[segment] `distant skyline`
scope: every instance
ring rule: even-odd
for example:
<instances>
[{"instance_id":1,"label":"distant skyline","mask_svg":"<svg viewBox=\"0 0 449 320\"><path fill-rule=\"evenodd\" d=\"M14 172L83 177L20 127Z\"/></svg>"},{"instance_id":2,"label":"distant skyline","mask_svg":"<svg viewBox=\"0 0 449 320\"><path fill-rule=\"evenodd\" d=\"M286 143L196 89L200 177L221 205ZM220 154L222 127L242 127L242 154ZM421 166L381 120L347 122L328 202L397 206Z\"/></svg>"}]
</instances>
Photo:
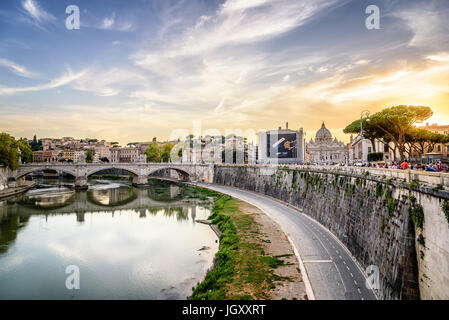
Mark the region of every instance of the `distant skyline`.
<instances>
[{"instance_id":1,"label":"distant skyline","mask_svg":"<svg viewBox=\"0 0 449 320\"><path fill-rule=\"evenodd\" d=\"M192 132L193 121L201 121L203 129L216 128L225 136L225 129L255 130L274 129L288 121L291 129L305 128L307 141L313 137L323 122L338 139L348 142L349 135L343 135L342 128L360 116L361 110L368 109L372 113L398 104L429 105L435 113L428 123L449 124L449 2L445 0L392 0L376 1L354 0L132 0L128 1L112 0L71 1L47 0L1 0L0 6L0 130L16 137L89 137L121 142L122 146L129 142L170 139L171 130L182 128ZM380 8L380 30L369 30L365 27L366 7L373 4ZM68 30L65 25L67 5L79 6L81 26L79 30Z\"/></svg>"}]
</instances>

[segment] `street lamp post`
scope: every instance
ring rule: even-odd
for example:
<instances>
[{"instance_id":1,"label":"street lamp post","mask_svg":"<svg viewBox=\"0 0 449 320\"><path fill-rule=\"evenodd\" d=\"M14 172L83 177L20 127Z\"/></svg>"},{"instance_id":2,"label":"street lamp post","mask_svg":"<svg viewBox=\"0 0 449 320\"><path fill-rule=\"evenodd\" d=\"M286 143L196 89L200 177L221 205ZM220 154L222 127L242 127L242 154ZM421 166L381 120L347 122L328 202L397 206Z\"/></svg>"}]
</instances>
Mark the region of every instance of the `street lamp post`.
<instances>
[{"instance_id":1,"label":"street lamp post","mask_svg":"<svg viewBox=\"0 0 449 320\"><path fill-rule=\"evenodd\" d=\"M366 110L363 110L361 113L361 131L360 133L362 138L363 136L363 118L366 117L368 122L369 120L370 111Z\"/></svg>"},{"instance_id":2,"label":"street lamp post","mask_svg":"<svg viewBox=\"0 0 449 320\"><path fill-rule=\"evenodd\" d=\"M361 113L361 128L360 135L361 141L362 159L361 159L363 163L363 152L364 154L363 141L364 137L363 136L363 121L364 117L366 117L368 122L369 120L370 111L366 110L363 110Z\"/></svg>"}]
</instances>

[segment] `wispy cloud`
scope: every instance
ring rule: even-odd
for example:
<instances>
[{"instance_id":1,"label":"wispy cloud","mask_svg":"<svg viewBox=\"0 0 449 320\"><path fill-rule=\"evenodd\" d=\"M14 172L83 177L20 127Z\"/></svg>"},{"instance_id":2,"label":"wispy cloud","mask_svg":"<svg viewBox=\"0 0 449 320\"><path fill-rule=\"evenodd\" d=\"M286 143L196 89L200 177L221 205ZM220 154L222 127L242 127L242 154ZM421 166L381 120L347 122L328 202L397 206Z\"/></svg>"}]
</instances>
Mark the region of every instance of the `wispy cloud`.
<instances>
[{"instance_id":1,"label":"wispy cloud","mask_svg":"<svg viewBox=\"0 0 449 320\"><path fill-rule=\"evenodd\" d=\"M47 83L39 85L27 87L0 87L0 95L10 95L24 92L28 92L46 90L55 88L63 86L69 84L74 81L84 76L87 72L87 70L82 71L77 73L73 73L69 68L63 75L55 79L54 79Z\"/></svg>"},{"instance_id":2,"label":"wispy cloud","mask_svg":"<svg viewBox=\"0 0 449 320\"><path fill-rule=\"evenodd\" d=\"M128 87L138 88L140 83L144 82L146 79L138 73L127 70L114 67L104 71L90 69L81 77L80 77L73 82L72 87L77 90L90 92L98 96L115 96L119 94Z\"/></svg>"},{"instance_id":3,"label":"wispy cloud","mask_svg":"<svg viewBox=\"0 0 449 320\"><path fill-rule=\"evenodd\" d=\"M133 56L135 63L144 67L150 67L165 59L170 59L178 57L204 54L217 48L229 45L235 45L258 42L274 38L304 24L318 12L338 2L338 0L305 0L301 1L279 0L272 1L264 0L227 0L213 16L201 16L194 27L187 29L180 38L168 44L163 44L163 50L156 53L141 51Z\"/></svg>"},{"instance_id":4,"label":"wispy cloud","mask_svg":"<svg viewBox=\"0 0 449 320\"><path fill-rule=\"evenodd\" d=\"M391 15L404 21L405 21L413 34L408 46L421 47L431 46L431 47L447 45L449 41L447 35L449 32L449 25L447 22L449 19L449 10L444 2L445 1L427 1L423 3L421 2L417 4L411 3L410 5L402 6Z\"/></svg>"},{"instance_id":5,"label":"wispy cloud","mask_svg":"<svg viewBox=\"0 0 449 320\"><path fill-rule=\"evenodd\" d=\"M28 78L33 78L37 76L38 74L27 70L26 67L19 65L11 61L6 59L0 58L0 66L3 66L7 68L14 73L20 76Z\"/></svg>"},{"instance_id":6,"label":"wispy cloud","mask_svg":"<svg viewBox=\"0 0 449 320\"><path fill-rule=\"evenodd\" d=\"M48 12L40 6L38 2L34 0L23 0L21 3L24 14L28 17L28 21L40 27L44 24L48 22L52 22L56 20L56 19L52 14Z\"/></svg>"},{"instance_id":7,"label":"wispy cloud","mask_svg":"<svg viewBox=\"0 0 449 320\"><path fill-rule=\"evenodd\" d=\"M141 50L130 56L135 64L145 70L150 71L153 82L142 90L135 90L130 96L144 101L194 110L201 108L208 111L244 110L252 108L259 99L255 98L278 92L280 86L290 87L291 74L308 67L312 61L321 61L320 53L314 52L313 56L307 54L303 51L280 48L276 52L256 50L255 45L269 41L305 24L319 13L337 3L337 0L310 0L300 1L278 0L227 0L211 15L202 15L176 37L163 38L159 47L155 50ZM233 50L226 50L230 45Z\"/></svg>"},{"instance_id":8,"label":"wispy cloud","mask_svg":"<svg viewBox=\"0 0 449 320\"><path fill-rule=\"evenodd\" d=\"M122 21L118 22L116 22L116 15L114 11L110 17L108 17L104 18L100 25L97 27L104 30L121 31L130 31L133 29L133 25L129 22Z\"/></svg>"},{"instance_id":9,"label":"wispy cloud","mask_svg":"<svg viewBox=\"0 0 449 320\"><path fill-rule=\"evenodd\" d=\"M115 20L115 13L113 13L111 17L106 17L103 21L101 28L105 29L109 29L114 26Z\"/></svg>"}]
</instances>

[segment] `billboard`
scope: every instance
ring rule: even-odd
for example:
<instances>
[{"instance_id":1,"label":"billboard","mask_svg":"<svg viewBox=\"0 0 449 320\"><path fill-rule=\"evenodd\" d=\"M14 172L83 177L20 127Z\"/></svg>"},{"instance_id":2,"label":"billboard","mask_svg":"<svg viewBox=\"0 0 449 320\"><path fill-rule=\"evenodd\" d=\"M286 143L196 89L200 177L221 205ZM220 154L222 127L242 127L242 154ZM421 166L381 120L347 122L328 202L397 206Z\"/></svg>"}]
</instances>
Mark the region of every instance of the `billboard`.
<instances>
[{"instance_id":1,"label":"billboard","mask_svg":"<svg viewBox=\"0 0 449 320\"><path fill-rule=\"evenodd\" d=\"M296 133L287 133L285 134L267 134L267 157L274 158L297 158L297 146Z\"/></svg>"}]
</instances>

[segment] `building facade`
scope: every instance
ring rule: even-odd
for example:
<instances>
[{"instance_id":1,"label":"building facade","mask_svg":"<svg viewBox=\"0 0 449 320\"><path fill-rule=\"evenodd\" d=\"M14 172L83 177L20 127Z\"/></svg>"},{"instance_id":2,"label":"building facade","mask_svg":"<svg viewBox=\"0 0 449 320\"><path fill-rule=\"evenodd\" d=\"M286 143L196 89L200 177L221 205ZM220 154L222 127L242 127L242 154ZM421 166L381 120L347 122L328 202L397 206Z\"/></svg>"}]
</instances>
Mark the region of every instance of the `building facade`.
<instances>
[{"instance_id":1,"label":"building facade","mask_svg":"<svg viewBox=\"0 0 449 320\"><path fill-rule=\"evenodd\" d=\"M300 163L305 163L305 145L304 132L301 127L298 131L294 130L288 129L288 123L286 123L286 128L279 127L278 130L262 131L258 132L258 149L257 154L258 158L257 162L261 164L277 164Z\"/></svg>"},{"instance_id":2,"label":"building facade","mask_svg":"<svg viewBox=\"0 0 449 320\"><path fill-rule=\"evenodd\" d=\"M323 121L321 128L317 131L315 136L315 140L311 139L307 144L306 148L310 156L310 163L319 164L334 164L341 163L345 164L349 163L349 150L347 146L336 138L333 139L330 131L325 127L325 123Z\"/></svg>"},{"instance_id":3,"label":"building facade","mask_svg":"<svg viewBox=\"0 0 449 320\"><path fill-rule=\"evenodd\" d=\"M449 163L449 143L437 143L433 148L433 150L425 152L420 159L417 157L415 157L416 160L420 160L425 163L429 163L441 161ZM430 131L446 135L449 135L449 125L439 125L435 124L429 125L427 122L424 127L420 127Z\"/></svg>"},{"instance_id":4,"label":"building facade","mask_svg":"<svg viewBox=\"0 0 449 320\"><path fill-rule=\"evenodd\" d=\"M111 148L110 151L110 162L119 163L117 162L126 163L144 162L146 161L146 157L140 153L140 149L136 147L131 147L133 148Z\"/></svg>"}]
</instances>

